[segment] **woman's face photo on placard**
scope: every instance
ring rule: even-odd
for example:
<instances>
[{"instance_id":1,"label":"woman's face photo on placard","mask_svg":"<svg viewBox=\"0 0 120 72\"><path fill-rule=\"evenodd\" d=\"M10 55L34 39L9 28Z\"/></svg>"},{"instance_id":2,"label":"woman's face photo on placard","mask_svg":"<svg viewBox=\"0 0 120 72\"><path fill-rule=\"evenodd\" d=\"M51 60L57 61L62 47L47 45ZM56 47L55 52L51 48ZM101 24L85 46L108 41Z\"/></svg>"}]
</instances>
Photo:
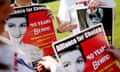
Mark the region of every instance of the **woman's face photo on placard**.
<instances>
[{"instance_id":1,"label":"woman's face photo on placard","mask_svg":"<svg viewBox=\"0 0 120 72\"><path fill-rule=\"evenodd\" d=\"M6 22L6 30L7 30L11 40L15 41L16 42L21 42L21 41L27 30L27 21L25 17L13 17L9 18Z\"/></svg>"},{"instance_id":2,"label":"woman's face photo on placard","mask_svg":"<svg viewBox=\"0 0 120 72\"><path fill-rule=\"evenodd\" d=\"M79 49L71 49L73 50L65 51L60 57L61 61L63 65L66 70L66 72L84 72L85 62L85 60L82 53Z\"/></svg>"}]
</instances>

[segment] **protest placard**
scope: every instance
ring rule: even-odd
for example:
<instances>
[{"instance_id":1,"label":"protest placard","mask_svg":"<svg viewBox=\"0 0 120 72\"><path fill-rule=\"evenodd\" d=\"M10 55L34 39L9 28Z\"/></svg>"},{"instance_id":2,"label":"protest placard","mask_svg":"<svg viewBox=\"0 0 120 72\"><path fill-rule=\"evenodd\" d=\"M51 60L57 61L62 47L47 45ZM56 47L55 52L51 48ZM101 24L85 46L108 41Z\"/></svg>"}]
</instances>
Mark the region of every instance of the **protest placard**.
<instances>
[{"instance_id":1,"label":"protest placard","mask_svg":"<svg viewBox=\"0 0 120 72\"><path fill-rule=\"evenodd\" d=\"M100 22L100 24L97 24L83 30L78 34L70 36L61 40L57 41L53 43L53 47L56 55L58 59L62 65L66 70L66 72L68 71L69 72L119 72L120 70L115 61L113 57L106 51L104 50L107 49L109 46L109 44L106 37L103 26Z\"/></svg>"},{"instance_id":2,"label":"protest placard","mask_svg":"<svg viewBox=\"0 0 120 72\"><path fill-rule=\"evenodd\" d=\"M53 56L54 54L54 52L52 46L52 42L56 41L57 39L55 30L53 20L53 16L50 9L44 5L34 5L30 6L20 7L15 8L13 13L10 14L10 16L6 22L6 31L8 32L10 39L10 41L14 42L17 46L18 47L21 49L29 60L29 62L33 63L33 66L36 67L36 65L37 61L43 57L43 56L47 56L49 55Z\"/></svg>"},{"instance_id":3,"label":"protest placard","mask_svg":"<svg viewBox=\"0 0 120 72\"><path fill-rule=\"evenodd\" d=\"M85 6L86 7L83 7L79 8L81 7L76 7L76 12L78 21L77 19L77 23L79 24L81 25L79 25L81 30L82 30L96 24L101 23L103 24L105 32L106 33L109 44L113 44L114 42L114 9L109 7L98 7L94 10L89 9Z\"/></svg>"}]
</instances>

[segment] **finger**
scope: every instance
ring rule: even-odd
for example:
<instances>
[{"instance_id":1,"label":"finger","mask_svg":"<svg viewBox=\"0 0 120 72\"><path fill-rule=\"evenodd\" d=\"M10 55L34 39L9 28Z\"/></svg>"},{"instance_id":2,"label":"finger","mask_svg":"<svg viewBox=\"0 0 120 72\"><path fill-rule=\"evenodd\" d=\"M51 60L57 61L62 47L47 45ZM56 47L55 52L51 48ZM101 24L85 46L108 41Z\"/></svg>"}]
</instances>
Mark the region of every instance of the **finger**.
<instances>
[{"instance_id":1,"label":"finger","mask_svg":"<svg viewBox=\"0 0 120 72\"><path fill-rule=\"evenodd\" d=\"M62 28L62 31L66 32L71 31L77 27L77 23L76 25L69 24L65 24Z\"/></svg>"},{"instance_id":2,"label":"finger","mask_svg":"<svg viewBox=\"0 0 120 72\"><path fill-rule=\"evenodd\" d=\"M73 25L70 25L71 29L75 29L77 26L77 24Z\"/></svg>"},{"instance_id":3,"label":"finger","mask_svg":"<svg viewBox=\"0 0 120 72\"><path fill-rule=\"evenodd\" d=\"M37 65L37 70L39 70L39 71L44 69L45 68L41 63L38 67Z\"/></svg>"},{"instance_id":4,"label":"finger","mask_svg":"<svg viewBox=\"0 0 120 72\"><path fill-rule=\"evenodd\" d=\"M46 59L46 61L51 63L52 62L56 63L56 59L54 59L54 58L50 56L47 56L43 58L45 61Z\"/></svg>"},{"instance_id":5,"label":"finger","mask_svg":"<svg viewBox=\"0 0 120 72\"><path fill-rule=\"evenodd\" d=\"M72 30L71 27L71 25L69 24L64 24L64 27L63 25L61 29L63 30L61 31L67 32L71 30Z\"/></svg>"},{"instance_id":6,"label":"finger","mask_svg":"<svg viewBox=\"0 0 120 72\"><path fill-rule=\"evenodd\" d=\"M46 61L42 61L40 62L42 66L40 66L46 69L49 69L50 68L50 64Z\"/></svg>"},{"instance_id":7,"label":"finger","mask_svg":"<svg viewBox=\"0 0 120 72\"><path fill-rule=\"evenodd\" d=\"M100 2L99 1L95 1L94 3L94 7L97 8L100 4Z\"/></svg>"},{"instance_id":8,"label":"finger","mask_svg":"<svg viewBox=\"0 0 120 72\"><path fill-rule=\"evenodd\" d=\"M88 8L92 10L96 9L98 2L99 1L94 0L90 0L88 7Z\"/></svg>"},{"instance_id":9,"label":"finger","mask_svg":"<svg viewBox=\"0 0 120 72\"><path fill-rule=\"evenodd\" d=\"M107 52L111 52L112 54L113 50L114 49L107 48L106 50Z\"/></svg>"},{"instance_id":10,"label":"finger","mask_svg":"<svg viewBox=\"0 0 120 72\"><path fill-rule=\"evenodd\" d=\"M89 10L90 8L91 10L92 0L90 0L88 6Z\"/></svg>"},{"instance_id":11,"label":"finger","mask_svg":"<svg viewBox=\"0 0 120 72\"><path fill-rule=\"evenodd\" d=\"M76 25L69 25L68 29L71 30L75 29L77 27L77 23Z\"/></svg>"},{"instance_id":12,"label":"finger","mask_svg":"<svg viewBox=\"0 0 120 72\"><path fill-rule=\"evenodd\" d=\"M41 64L39 63L37 67L37 71L40 72L44 71L45 67Z\"/></svg>"},{"instance_id":13,"label":"finger","mask_svg":"<svg viewBox=\"0 0 120 72\"><path fill-rule=\"evenodd\" d=\"M111 46L110 44L110 48L113 49L116 47L112 45Z\"/></svg>"},{"instance_id":14,"label":"finger","mask_svg":"<svg viewBox=\"0 0 120 72\"><path fill-rule=\"evenodd\" d=\"M58 25L62 23L61 22L59 18L59 17L56 16L56 18Z\"/></svg>"}]
</instances>

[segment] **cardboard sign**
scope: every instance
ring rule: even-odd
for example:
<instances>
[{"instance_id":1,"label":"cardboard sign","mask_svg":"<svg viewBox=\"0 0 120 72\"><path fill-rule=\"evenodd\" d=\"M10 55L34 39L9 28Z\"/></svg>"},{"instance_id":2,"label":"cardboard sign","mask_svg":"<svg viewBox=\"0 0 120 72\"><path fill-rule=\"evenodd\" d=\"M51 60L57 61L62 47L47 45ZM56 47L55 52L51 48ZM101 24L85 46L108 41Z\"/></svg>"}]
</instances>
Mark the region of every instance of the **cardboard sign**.
<instances>
[{"instance_id":1,"label":"cardboard sign","mask_svg":"<svg viewBox=\"0 0 120 72\"><path fill-rule=\"evenodd\" d=\"M25 61L29 63L29 62L33 63L33 66L35 70L36 68L36 64L37 62L41 57L50 55L53 56L54 54L54 52L52 46L52 42L53 42L57 40L56 33L54 27L53 19L51 11L46 6L42 5L34 5L30 6L22 7L15 8L13 13L11 14L10 15L10 16L6 22L6 30L8 33L11 41L14 42L17 46L18 47L22 50L26 57L27 58L29 58Z\"/></svg>"},{"instance_id":2,"label":"cardboard sign","mask_svg":"<svg viewBox=\"0 0 120 72\"><path fill-rule=\"evenodd\" d=\"M79 25L81 30L82 30L89 27L93 25L95 25L99 23L102 23L104 27L105 33L106 33L109 44L113 44L115 42L113 40L114 36L113 38L114 33L112 32L114 32L113 27L114 29L114 9L113 8L103 7L99 7L94 10L92 10L88 9L85 5L85 7L80 7L82 8L76 7L76 11L78 22L78 24L81 24Z\"/></svg>"},{"instance_id":3,"label":"cardboard sign","mask_svg":"<svg viewBox=\"0 0 120 72\"><path fill-rule=\"evenodd\" d=\"M68 71L69 72L78 72L76 71L83 72L119 72L120 70L117 65L114 59L109 53L105 51L109 46L102 24L97 24L95 25L94 25L86 29L85 29L78 34L71 36L53 43L53 45L56 55L58 59L66 70L66 72Z\"/></svg>"}]
</instances>

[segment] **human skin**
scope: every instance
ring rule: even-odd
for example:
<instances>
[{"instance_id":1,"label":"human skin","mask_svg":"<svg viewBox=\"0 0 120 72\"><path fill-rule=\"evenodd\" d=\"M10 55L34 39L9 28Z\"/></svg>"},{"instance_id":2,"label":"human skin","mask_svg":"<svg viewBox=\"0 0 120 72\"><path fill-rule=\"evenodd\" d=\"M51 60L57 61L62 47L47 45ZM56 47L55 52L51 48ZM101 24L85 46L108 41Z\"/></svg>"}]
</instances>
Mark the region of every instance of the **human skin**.
<instances>
[{"instance_id":1,"label":"human skin","mask_svg":"<svg viewBox=\"0 0 120 72\"><path fill-rule=\"evenodd\" d=\"M114 45L110 45L110 47L105 50L108 51L114 58L115 59L118 61L120 61L120 51L118 47L117 49Z\"/></svg>"},{"instance_id":2,"label":"human skin","mask_svg":"<svg viewBox=\"0 0 120 72\"><path fill-rule=\"evenodd\" d=\"M57 22L58 24L58 28L59 32L68 32L73 30L77 28L77 24L74 24L69 21L65 21L65 20L62 21L58 18L60 17L56 17ZM98 0L89 0L88 8L92 10L96 9L98 6L106 6L106 4Z\"/></svg>"},{"instance_id":3,"label":"human skin","mask_svg":"<svg viewBox=\"0 0 120 72\"><path fill-rule=\"evenodd\" d=\"M58 64L57 60L50 56L44 56L46 57L42 57L42 59L38 61L37 70L37 72L54 72L54 68L53 70L54 66L56 66L56 64Z\"/></svg>"},{"instance_id":4,"label":"human skin","mask_svg":"<svg viewBox=\"0 0 120 72\"><path fill-rule=\"evenodd\" d=\"M15 2L14 3L18 6L26 6L31 4L32 0L15 0Z\"/></svg>"}]
</instances>

